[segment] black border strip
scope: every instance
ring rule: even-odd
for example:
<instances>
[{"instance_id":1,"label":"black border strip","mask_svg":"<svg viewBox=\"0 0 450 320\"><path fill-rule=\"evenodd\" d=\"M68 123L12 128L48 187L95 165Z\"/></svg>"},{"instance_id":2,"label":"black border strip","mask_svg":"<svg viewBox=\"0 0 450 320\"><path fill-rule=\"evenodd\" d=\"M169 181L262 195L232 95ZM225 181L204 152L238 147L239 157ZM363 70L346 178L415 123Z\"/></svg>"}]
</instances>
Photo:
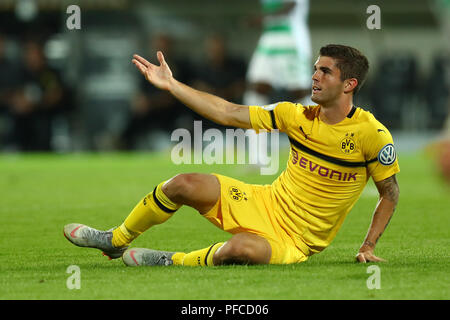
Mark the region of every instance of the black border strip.
<instances>
[{"instance_id":1,"label":"black border strip","mask_svg":"<svg viewBox=\"0 0 450 320\"><path fill-rule=\"evenodd\" d=\"M330 300L325 299L315 300L307 299L311 296L304 292L296 299L287 300L283 297L273 298L274 293L265 293L266 299L237 300L230 294L223 294L223 300L213 299L173 299L169 300L160 298L161 294L156 293L151 300L147 299L133 300L121 293L113 301L106 292L103 296L88 300L90 295L82 291L81 292L73 292L73 300L58 297L56 293L46 293L47 296L54 296L54 300L36 298L37 294L33 292L27 292L28 300L11 300L3 295L0 304L2 311L7 314L9 310L19 317L33 315L47 312L52 308L59 308L69 310L80 310L84 308L89 308L92 315L101 318L123 316L122 319L129 315L128 310L147 310L151 308L164 310L165 317L169 319L216 319L280 319L287 318L286 315L298 313L298 310L306 311L307 315L314 315L314 311L319 310L321 315L328 318L348 317L348 310L352 310L356 307L368 309L386 309L398 311L410 319L426 308L438 312L448 312L448 300L444 300L447 297L441 297L442 300L431 300L424 294L414 300L365 300L361 296L359 300L345 298L345 292L341 293L336 299ZM200 307L214 309L214 313L193 315L185 310ZM276 268L274 273L281 274L287 267ZM77 300L75 294L81 294L81 298ZM253 296L263 296L259 293L252 293ZM227 268L219 271L227 274ZM237 266L242 269L247 266ZM206 289L201 294L208 293ZM239 309L245 312L240 313ZM381 295L381 299L385 296Z\"/></svg>"},{"instance_id":2,"label":"black border strip","mask_svg":"<svg viewBox=\"0 0 450 320\"><path fill-rule=\"evenodd\" d=\"M288 137L291 144L302 151L326 161L335 164L346 167L367 167L367 165L375 161L377 161L377 158L372 159L368 161L362 162L352 162L343 160L329 156L323 154L311 149L294 139L290 137Z\"/></svg>"}]
</instances>

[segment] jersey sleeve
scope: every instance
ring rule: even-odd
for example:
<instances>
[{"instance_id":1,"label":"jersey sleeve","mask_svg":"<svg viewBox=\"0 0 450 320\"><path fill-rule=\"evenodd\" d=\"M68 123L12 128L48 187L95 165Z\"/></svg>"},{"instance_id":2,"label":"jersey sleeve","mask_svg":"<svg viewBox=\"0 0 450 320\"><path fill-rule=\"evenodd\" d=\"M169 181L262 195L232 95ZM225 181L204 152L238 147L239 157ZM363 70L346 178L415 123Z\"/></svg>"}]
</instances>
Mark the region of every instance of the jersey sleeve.
<instances>
[{"instance_id":1,"label":"jersey sleeve","mask_svg":"<svg viewBox=\"0 0 450 320\"><path fill-rule=\"evenodd\" d=\"M279 102L270 105L264 106L249 106L250 121L253 129L257 132L260 130L264 130L271 131L275 129L285 132L288 126L289 122L293 120L295 116L296 109L296 105L292 103L288 102Z\"/></svg>"},{"instance_id":2,"label":"jersey sleeve","mask_svg":"<svg viewBox=\"0 0 450 320\"><path fill-rule=\"evenodd\" d=\"M375 182L381 181L399 172L400 170L393 139L389 131L382 125L380 124L372 129L371 134L366 138L365 145L365 156L368 163L368 172Z\"/></svg>"}]
</instances>

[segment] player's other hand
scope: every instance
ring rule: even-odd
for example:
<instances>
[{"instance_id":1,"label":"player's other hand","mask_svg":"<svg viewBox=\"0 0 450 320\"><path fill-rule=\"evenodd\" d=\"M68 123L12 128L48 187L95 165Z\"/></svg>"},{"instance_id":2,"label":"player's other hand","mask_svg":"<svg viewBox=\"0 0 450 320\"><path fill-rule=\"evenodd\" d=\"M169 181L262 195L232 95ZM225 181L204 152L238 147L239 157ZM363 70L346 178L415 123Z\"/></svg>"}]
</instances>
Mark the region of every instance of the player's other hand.
<instances>
[{"instance_id":1,"label":"player's other hand","mask_svg":"<svg viewBox=\"0 0 450 320\"><path fill-rule=\"evenodd\" d=\"M157 66L151 63L144 58L136 54L133 55L132 62L145 77L147 81L148 81L158 88L165 90L170 90L170 83L173 78L172 73L168 65L164 59L163 53L160 51L157 52L157 58L161 65Z\"/></svg>"},{"instance_id":2,"label":"player's other hand","mask_svg":"<svg viewBox=\"0 0 450 320\"><path fill-rule=\"evenodd\" d=\"M369 250L365 249L367 250L360 250L356 256L356 261L360 263L375 262L385 262L387 261L383 259L378 257L373 254L373 250Z\"/></svg>"}]
</instances>

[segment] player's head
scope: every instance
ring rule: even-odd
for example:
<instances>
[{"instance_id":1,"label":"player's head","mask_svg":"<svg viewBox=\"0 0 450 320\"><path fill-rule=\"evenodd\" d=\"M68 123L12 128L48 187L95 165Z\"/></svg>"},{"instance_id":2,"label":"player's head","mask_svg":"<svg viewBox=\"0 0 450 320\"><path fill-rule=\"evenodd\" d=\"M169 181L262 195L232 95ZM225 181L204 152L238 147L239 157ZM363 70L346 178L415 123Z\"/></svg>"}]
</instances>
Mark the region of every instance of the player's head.
<instances>
[{"instance_id":1,"label":"player's head","mask_svg":"<svg viewBox=\"0 0 450 320\"><path fill-rule=\"evenodd\" d=\"M348 46L331 44L320 48L319 57L314 65L313 84L312 100L317 103L322 104L338 99L342 95L349 95L353 96L360 89L363 84L367 74L369 66L368 60L361 52L354 48Z\"/></svg>"}]
</instances>

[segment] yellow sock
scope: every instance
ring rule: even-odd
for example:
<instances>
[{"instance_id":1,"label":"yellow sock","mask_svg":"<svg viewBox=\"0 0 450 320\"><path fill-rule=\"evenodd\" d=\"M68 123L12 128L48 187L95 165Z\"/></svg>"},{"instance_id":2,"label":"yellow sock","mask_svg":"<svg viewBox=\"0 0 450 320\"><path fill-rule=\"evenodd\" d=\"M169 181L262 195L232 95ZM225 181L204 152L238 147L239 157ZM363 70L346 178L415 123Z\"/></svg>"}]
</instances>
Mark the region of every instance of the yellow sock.
<instances>
[{"instance_id":1,"label":"yellow sock","mask_svg":"<svg viewBox=\"0 0 450 320\"><path fill-rule=\"evenodd\" d=\"M221 242L212 245L206 248L198 250L188 253L179 252L175 253L172 257L172 261L174 262L174 265L193 266L213 266L213 257L215 253L225 242Z\"/></svg>"},{"instance_id":2,"label":"yellow sock","mask_svg":"<svg viewBox=\"0 0 450 320\"><path fill-rule=\"evenodd\" d=\"M140 234L132 233L122 224L117 228L113 230L112 244L116 247L122 247L126 246L130 244L132 240L133 240Z\"/></svg>"},{"instance_id":3,"label":"yellow sock","mask_svg":"<svg viewBox=\"0 0 450 320\"><path fill-rule=\"evenodd\" d=\"M121 247L129 245L133 240L145 231L152 226L163 223L171 217L175 211L179 209L180 205L173 202L162 192L161 188L164 182L162 182L149 194L138 203L131 212L120 227L116 228L113 232L112 244L116 247Z\"/></svg>"},{"instance_id":4,"label":"yellow sock","mask_svg":"<svg viewBox=\"0 0 450 320\"><path fill-rule=\"evenodd\" d=\"M186 253L182 252L176 252L171 258L173 262L174 265L183 265L183 260L186 255Z\"/></svg>"}]
</instances>

